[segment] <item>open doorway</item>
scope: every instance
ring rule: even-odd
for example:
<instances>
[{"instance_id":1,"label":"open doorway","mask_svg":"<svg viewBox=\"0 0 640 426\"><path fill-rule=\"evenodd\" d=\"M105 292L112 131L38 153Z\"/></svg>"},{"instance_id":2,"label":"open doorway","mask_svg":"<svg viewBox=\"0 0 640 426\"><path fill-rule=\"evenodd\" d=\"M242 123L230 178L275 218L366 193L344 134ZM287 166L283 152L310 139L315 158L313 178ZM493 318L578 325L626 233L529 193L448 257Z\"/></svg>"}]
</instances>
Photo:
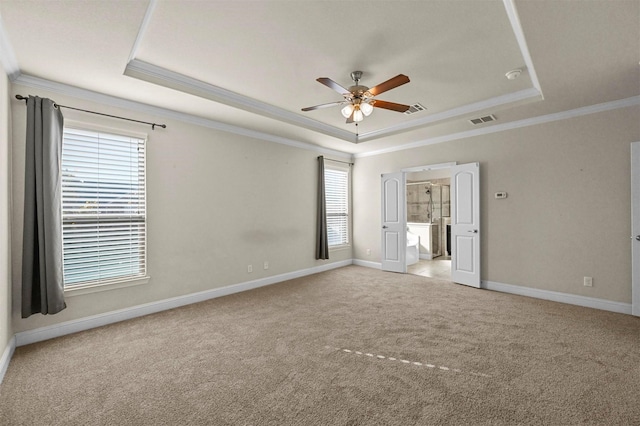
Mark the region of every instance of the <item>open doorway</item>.
<instances>
[{"instance_id":1,"label":"open doorway","mask_svg":"<svg viewBox=\"0 0 640 426\"><path fill-rule=\"evenodd\" d=\"M410 168L397 172L381 174L381 267L383 271L407 273L409 261L413 258L420 259L420 252L409 241L411 236L407 230L406 175L410 173L443 169L449 169L451 183L450 188L450 245L451 281L457 283L477 288L481 287L480 254L480 164L477 162L465 164L447 163ZM426 260L433 260L433 252L431 258Z\"/></svg>"},{"instance_id":2,"label":"open doorway","mask_svg":"<svg viewBox=\"0 0 640 426\"><path fill-rule=\"evenodd\" d=\"M451 174L450 167L444 167L431 170L410 171L406 173L406 216L408 245L407 264L407 272L411 274L446 280L451 280L451 209L450 190Z\"/></svg>"}]
</instances>

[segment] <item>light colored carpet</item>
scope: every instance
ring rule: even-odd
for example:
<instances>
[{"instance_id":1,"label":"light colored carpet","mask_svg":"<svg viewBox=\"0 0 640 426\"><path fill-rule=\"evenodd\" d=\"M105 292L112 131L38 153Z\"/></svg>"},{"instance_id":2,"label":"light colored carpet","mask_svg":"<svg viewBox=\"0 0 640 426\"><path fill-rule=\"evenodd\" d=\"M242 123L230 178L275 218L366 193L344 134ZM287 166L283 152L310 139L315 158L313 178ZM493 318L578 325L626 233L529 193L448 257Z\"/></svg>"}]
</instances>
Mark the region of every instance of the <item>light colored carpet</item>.
<instances>
[{"instance_id":1,"label":"light colored carpet","mask_svg":"<svg viewBox=\"0 0 640 426\"><path fill-rule=\"evenodd\" d=\"M640 425L640 318L465 287L424 277L387 273L367 268L351 266L16 349L0 391L0 419L1 425L502 425L528 424L535 425Z\"/></svg>"}]
</instances>

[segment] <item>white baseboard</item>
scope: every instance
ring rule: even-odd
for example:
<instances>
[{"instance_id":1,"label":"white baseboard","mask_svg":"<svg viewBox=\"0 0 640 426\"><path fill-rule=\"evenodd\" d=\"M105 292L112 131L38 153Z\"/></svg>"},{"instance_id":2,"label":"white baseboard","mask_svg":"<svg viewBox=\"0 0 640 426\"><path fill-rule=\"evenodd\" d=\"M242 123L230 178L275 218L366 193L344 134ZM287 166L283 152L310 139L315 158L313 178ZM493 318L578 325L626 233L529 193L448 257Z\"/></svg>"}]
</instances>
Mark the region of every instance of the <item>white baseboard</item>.
<instances>
[{"instance_id":1,"label":"white baseboard","mask_svg":"<svg viewBox=\"0 0 640 426\"><path fill-rule=\"evenodd\" d=\"M569 304L631 315L633 306L629 303L618 302L595 298L552 291L495 282L483 280L481 283L481 288L488 290L530 297ZM381 263L374 262L357 259L353 259L353 264L377 269L381 269Z\"/></svg>"},{"instance_id":2,"label":"white baseboard","mask_svg":"<svg viewBox=\"0 0 640 426\"><path fill-rule=\"evenodd\" d=\"M352 264L381 270L381 263L359 259L351 259L242 283L145 304L40 328L17 333L9 342L0 359L0 384L16 347L25 345L134 318L199 302L249 290L345 266ZM482 281L482 288L489 290L531 297L614 312L626 314L632 314L631 304L526 287L487 281Z\"/></svg>"},{"instance_id":3,"label":"white baseboard","mask_svg":"<svg viewBox=\"0 0 640 426\"><path fill-rule=\"evenodd\" d=\"M353 264L355 265L372 268L377 269L381 269L382 265L380 264L382 263L369 261L358 259L353 259Z\"/></svg>"},{"instance_id":4,"label":"white baseboard","mask_svg":"<svg viewBox=\"0 0 640 426\"><path fill-rule=\"evenodd\" d=\"M569 304L631 315L633 306L629 303L618 302L595 298L571 294L520 286L487 281L481 281L481 288L489 290L530 297Z\"/></svg>"},{"instance_id":5,"label":"white baseboard","mask_svg":"<svg viewBox=\"0 0 640 426\"><path fill-rule=\"evenodd\" d=\"M0 385L2 382L16 347L16 339L14 335L9 341L5 349L2 354L2 356L0 359Z\"/></svg>"},{"instance_id":6,"label":"white baseboard","mask_svg":"<svg viewBox=\"0 0 640 426\"><path fill-rule=\"evenodd\" d=\"M345 266L352 265L352 259L330 263L323 265L237 284L172 298L131 307L53 325L16 333L14 346L21 346L62 336L138 317L208 300L265 286L305 276Z\"/></svg>"},{"instance_id":7,"label":"white baseboard","mask_svg":"<svg viewBox=\"0 0 640 426\"><path fill-rule=\"evenodd\" d=\"M419 257L420 259L425 260L432 260L433 258L431 254L420 254Z\"/></svg>"}]
</instances>

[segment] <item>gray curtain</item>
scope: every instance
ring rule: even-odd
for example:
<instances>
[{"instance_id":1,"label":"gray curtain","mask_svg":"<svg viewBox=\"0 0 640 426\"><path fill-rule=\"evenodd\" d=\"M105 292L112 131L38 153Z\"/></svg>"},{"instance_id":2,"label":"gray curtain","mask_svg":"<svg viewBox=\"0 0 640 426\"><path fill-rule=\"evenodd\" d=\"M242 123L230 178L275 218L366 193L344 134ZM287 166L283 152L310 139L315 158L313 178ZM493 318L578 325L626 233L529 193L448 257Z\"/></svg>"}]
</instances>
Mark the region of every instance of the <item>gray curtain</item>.
<instances>
[{"instance_id":1,"label":"gray curtain","mask_svg":"<svg viewBox=\"0 0 640 426\"><path fill-rule=\"evenodd\" d=\"M326 201L325 197L324 160L324 156L318 156L318 180L317 203L317 234L316 259L322 259L324 260L329 259L329 252L327 231Z\"/></svg>"},{"instance_id":2,"label":"gray curtain","mask_svg":"<svg viewBox=\"0 0 640 426\"><path fill-rule=\"evenodd\" d=\"M52 100L30 96L27 102L27 118L26 141L24 217L22 277L22 317L26 318L35 313L48 314L56 314L67 307L64 300L63 283L62 225L61 214L61 164L63 125L63 116Z\"/></svg>"}]
</instances>

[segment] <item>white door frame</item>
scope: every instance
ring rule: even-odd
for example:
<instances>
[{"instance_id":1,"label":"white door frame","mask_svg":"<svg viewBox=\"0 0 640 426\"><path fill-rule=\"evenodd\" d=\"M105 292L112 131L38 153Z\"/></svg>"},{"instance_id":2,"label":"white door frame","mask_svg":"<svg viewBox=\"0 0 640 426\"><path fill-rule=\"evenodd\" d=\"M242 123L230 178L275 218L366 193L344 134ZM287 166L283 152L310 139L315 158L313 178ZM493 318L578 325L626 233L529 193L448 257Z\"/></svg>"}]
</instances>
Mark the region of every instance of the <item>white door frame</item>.
<instances>
[{"instance_id":1,"label":"white door frame","mask_svg":"<svg viewBox=\"0 0 640 426\"><path fill-rule=\"evenodd\" d=\"M399 223L400 229L406 229L407 225L406 214L406 201L404 201L404 192L406 192L406 174L412 172L416 172L443 169L450 169L453 167L458 165L457 162L450 162L446 163L442 163L406 168L401 169L400 174L401 178L400 180L405 183L404 188L402 188L403 194L402 199L398 206ZM406 273L407 268L405 263L401 268L385 268L384 263L384 259L382 259L382 270L387 270ZM405 250L406 242L402 245L398 244L398 250L403 252L401 253L397 253L397 258L405 259L406 248ZM452 268L454 264L456 253L452 250ZM383 194L381 194L382 203L384 208L385 199ZM381 247L385 243L383 239L381 242ZM385 247L382 247L382 252L385 252ZM384 239L384 228L383 228L382 235ZM401 242L405 240L405 238L400 238ZM384 174L381 179L384 183ZM383 187L381 191L385 191ZM407 236L403 232L403 236ZM478 279L478 287L480 287ZM462 283L468 285L468 283ZM382 219L384 222L384 217Z\"/></svg>"},{"instance_id":2,"label":"white door frame","mask_svg":"<svg viewBox=\"0 0 640 426\"><path fill-rule=\"evenodd\" d=\"M385 232L388 226L392 226L392 224L385 224L385 214L384 210L386 201L384 191L384 187L381 187L381 203L383 211L381 213L381 270L386 271L405 273L407 272L406 257L406 231L401 232L398 236L398 252L393 257L396 261L389 259L385 242ZM398 198L400 202L397 208L399 223L394 223L394 226L402 230L407 230L406 209L406 174L412 172L426 171L449 168L457 164L456 162L449 162L408 168L404 168L400 172L390 173L386 173L381 176L382 185L384 185L385 176L399 174L398 179L402 184L400 189L401 193Z\"/></svg>"},{"instance_id":3,"label":"white door frame","mask_svg":"<svg viewBox=\"0 0 640 426\"><path fill-rule=\"evenodd\" d=\"M406 190L406 174L408 173L428 171L436 170L449 169L452 167L457 165L457 162L449 162L445 163L441 163L405 168L401 169L405 176L405 192ZM406 216L406 201L403 210L403 221L404 229L408 228L407 227ZM453 251L452 254L453 257Z\"/></svg>"},{"instance_id":4,"label":"white door frame","mask_svg":"<svg viewBox=\"0 0 640 426\"><path fill-rule=\"evenodd\" d=\"M446 163L442 163L429 165L406 168L401 169L401 171L406 173L417 172L436 170L442 169L446 169L451 167L457 165L457 162L450 162Z\"/></svg>"},{"instance_id":5,"label":"white door frame","mask_svg":"<svg viewBox=\"0 0 640 426\"><path fill-rule=\"evenodd\" d=\"M426 171L442 169L451 169L459 165L457 162L449 162L406 168L400 170L405 173ZM467 280L459 280L460 283L480 288L481 284L480 277L480 267L477 263L475 278L473 282L466 282ZM451 262L452 268L451 272L453 280L453 268L457 261L455 249L451 251ZM475 252L478 261L480 254L480 247L477 245ZM404 226L406 229L406 208L405 206L404 220ZM477 218L477 222L474 229L478 229L479 225L479 215ZM479 203L479 192L473 196L475 196ZM477 172L477 167L478 163L469 163L476 165L476 174ZM475 238L475 242L477 243L478 238Z\"/></svg>"},{"instance_id":6,"label":"white door frame","mask_svg":"<svg viewBox=\"0 0 640 426\"><path fill-rule=\"evenodd\" d=\"M640 142L631 143L631 214L632 218L631 229L632 271L632 315L636 316L640 316L640 225Z\"/></svg>"}]
</instances>

